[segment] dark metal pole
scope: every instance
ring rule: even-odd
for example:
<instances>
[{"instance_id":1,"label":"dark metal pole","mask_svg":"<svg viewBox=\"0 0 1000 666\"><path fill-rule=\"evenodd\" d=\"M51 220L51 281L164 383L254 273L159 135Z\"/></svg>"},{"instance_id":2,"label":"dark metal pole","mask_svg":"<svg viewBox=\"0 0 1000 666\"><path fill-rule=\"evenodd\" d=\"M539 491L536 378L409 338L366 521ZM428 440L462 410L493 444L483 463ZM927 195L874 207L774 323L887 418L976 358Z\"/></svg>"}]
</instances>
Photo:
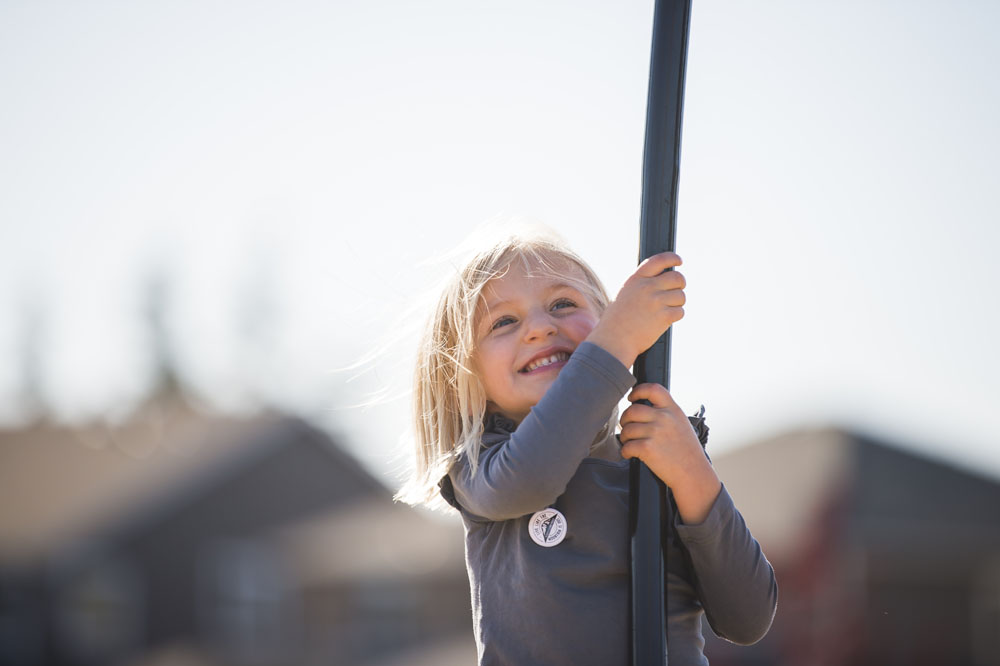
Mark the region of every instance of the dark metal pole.
<instances>
[{"instance_id":1,"label":"dark metal pole","mask_svg":"<svg viewBox=\"0 0 1000 666\"><path fill-rule=\"evenodd\" d=\"M644 153L639 261L663 251L675 250L675 237L683 100L691 0L655 0ZM643 463L633 460L630 472L631 628L631 662L633 666L661 666L667 663L665 561L667 530L666 520L672 520L674 510L670 492ZM654 345L637 359L634 370L638 382L656 382L669 388L669 374L671 330L669 329Z\"/></svg>"}]
</instances>

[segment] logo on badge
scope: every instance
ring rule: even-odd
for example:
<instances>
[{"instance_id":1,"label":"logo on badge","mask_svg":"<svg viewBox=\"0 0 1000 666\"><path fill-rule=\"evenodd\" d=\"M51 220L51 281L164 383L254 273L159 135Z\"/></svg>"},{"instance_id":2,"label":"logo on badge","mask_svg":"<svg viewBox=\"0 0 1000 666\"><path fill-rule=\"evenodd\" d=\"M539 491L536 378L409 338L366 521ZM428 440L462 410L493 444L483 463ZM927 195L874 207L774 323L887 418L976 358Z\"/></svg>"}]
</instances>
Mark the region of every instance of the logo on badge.
<instances>
[{"instance_id":1,"label":"logo on badge","mask_svg":"<svg viewBox=\"0 0 1000 666\"><path fill-rule=\"evenodd\" d=\"M528 523L528 529L531 539L537 544L544 547L553 547L562 542L566 535L567 529L567 522L563 514L554 508L547 508L533 514Z\"/></svg>"}]
</instances>

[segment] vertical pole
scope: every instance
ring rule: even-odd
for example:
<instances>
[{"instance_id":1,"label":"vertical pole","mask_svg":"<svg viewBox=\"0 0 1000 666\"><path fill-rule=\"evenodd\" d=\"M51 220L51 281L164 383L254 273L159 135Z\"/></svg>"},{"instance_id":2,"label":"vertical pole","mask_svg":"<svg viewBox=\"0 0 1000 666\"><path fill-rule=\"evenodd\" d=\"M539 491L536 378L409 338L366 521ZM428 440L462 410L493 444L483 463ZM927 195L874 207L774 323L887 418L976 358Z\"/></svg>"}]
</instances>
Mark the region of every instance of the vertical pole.
<instances>
[{"instance_id":1,"label":"vertical pole","mask_svg":"<svg viewBox=\"0 0 1000 666\"><path fill-rule=\"evenodd\" d=\"M675 250L675 239L683 99L691 5L691 0L655 0L644 151L639 261L659 252ZM668 521L673 519L674 509L670 492L643 463L633 460L630 469L631 636L631 662L633 666L663 666L667 663L665 561ZM637 381L660 383L669 389L669 376L671 328L654 345L637 359L634 369Z\"/></svg>"}]
</instances>

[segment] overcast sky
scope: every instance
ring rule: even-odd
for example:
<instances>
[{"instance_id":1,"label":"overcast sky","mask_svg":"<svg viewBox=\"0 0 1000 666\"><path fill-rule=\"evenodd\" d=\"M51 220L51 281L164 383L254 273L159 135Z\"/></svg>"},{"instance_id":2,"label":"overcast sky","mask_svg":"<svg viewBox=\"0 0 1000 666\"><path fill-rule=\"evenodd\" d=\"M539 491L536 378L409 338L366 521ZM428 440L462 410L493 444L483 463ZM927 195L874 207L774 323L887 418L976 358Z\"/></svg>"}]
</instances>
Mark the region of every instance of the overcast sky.
<instances>
[{"instance_id":1,"label":"overcast sky","mask_svg":"<svg viewBox=\"0 0 1000 666\"><path fill-rule=\"evenodd\" d=\"M124 415L149 387L151 360L141 314L144 283L159 273L168 281L168 325L184 377L205 400L230 410L264 399L329 424L372 469L384 470L405 428L413 332L425 315L419 306L448 265L437 260L486 219L518 215L546 223L591 261L613 294L635 265L652 2L456 1L94 2L3 2L0 15L0 418L15 423L22 408L25 337L35 341L45 399L67 420ZM684 123L678 244L689 282L687 316L674 333L673 393L689 412L706 403L716 452L792 427L837 423L872 430L956 463L1000 474L997 287L999 119L1000 5L990 2L694 2ZM376 349L385 351L360 374L342 369Z\"/></svg>"}]
</instances>

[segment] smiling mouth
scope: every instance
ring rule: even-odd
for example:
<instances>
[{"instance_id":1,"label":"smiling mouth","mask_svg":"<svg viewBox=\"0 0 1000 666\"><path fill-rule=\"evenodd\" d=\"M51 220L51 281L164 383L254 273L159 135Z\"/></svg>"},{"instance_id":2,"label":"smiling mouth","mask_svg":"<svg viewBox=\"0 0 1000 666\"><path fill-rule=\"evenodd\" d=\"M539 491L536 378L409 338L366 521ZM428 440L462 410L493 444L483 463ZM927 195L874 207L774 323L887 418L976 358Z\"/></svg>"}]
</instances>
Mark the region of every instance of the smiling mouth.
<instances>
[{"instance_id":1,"label":"smiling mouth","mask_svg":"<svg viewBox=\"0 0 1000 666\"><path fill-rule=\"evenodd\" d=\"M571 355L567 352L557 352L548 356L536 359L532 361L519 371L522 373L528 373L539 368L545 367L560 362L564 362L568 360Z\"/></svg>"}]
</instances>

